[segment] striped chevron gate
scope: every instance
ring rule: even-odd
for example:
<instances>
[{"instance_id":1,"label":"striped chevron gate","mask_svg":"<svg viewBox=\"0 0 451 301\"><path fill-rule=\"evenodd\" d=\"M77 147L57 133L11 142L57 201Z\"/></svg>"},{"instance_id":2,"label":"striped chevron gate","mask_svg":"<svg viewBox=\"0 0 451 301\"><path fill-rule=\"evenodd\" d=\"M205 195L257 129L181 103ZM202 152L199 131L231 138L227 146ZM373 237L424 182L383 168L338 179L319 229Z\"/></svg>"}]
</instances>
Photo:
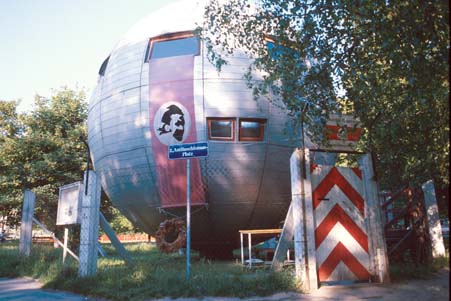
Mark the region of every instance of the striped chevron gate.
<instances>
[{"instance_id":1,"label":"striped chevron gate","mask_svg":"<svg viewBox=\"0 0 451 301\"><path fill-rule=\"evenodd\" d=\"M367 280L371 277L370 272L370 261L368 235L365 213L365 203L361 170L357 168L346 168L311 164L311 175L312 197L314 216L316 260L319 282L327 282L349 280Z\"/></svg>"}]
</instances>

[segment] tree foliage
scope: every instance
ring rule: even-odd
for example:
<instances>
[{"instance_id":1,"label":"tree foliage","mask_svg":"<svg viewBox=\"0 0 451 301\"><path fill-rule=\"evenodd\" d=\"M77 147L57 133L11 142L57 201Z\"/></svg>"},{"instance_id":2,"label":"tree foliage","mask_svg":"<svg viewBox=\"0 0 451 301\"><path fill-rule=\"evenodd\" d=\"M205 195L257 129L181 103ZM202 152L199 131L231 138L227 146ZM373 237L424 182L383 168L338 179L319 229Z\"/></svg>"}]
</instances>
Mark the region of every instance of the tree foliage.
<instances>
[{"instance_id":1,"label":"tree foliage","mask_svg":"<svg viewBox=\"0 0 451 301\"><path fill-rule=\"evenodd\" d=\"M35 215L48 225L54 225L56 220L56 211L59 187L66 184L81 180L86 164L86 149L79 136L86 138L86 125L87 109L84 91L75 91L63 88L49 98L35 96L35 107L30 113L16 113L16 101L0 101L0 210L0 214L6 216L14 216L11 211L20 212L24 188L32 189L37 196Z\"/></svg>"},{"instance_id":2,"label":"tree foliage","mask_svg":"<svg viewBox=\"0 0 451 301\"><path fill-rule=\"evenodd\" d=\"M337 1L316 1L234 0L226 1L212 0L206 8L203 36L209 52L209 59L219 67L227 63L227 54L242 50L255 59L249 70L255 72L264 72L263 80L253 84L251 73L246 74L257 95L275 91L282 98L288 110L298 117L303 115L312 135L322 139L321 128L330 113L352 108L352 113L359 118L366 131L362 140L361 150L372 152L375 156L379 180L383 188L392 189L408 184L417 185L429 179L434 179L436 187L447 190L449 183L449 101L449 1L392 1L388 0L372 1L343 0ZM268 38L279 46L271 50L266 46ZM300 113L306 108L305 114Z\"/></svg>"},{"instance_id":3,"label":"tree foliage","mask_svg":"<svg viewBox=\"0 0 451 301\"><path fill-rule=\"evenodd\" d=\"M59 187L78 181L82 181L84 172L87 166L87 150L83 141L87 141L87 130L86 126L87 112L87 106L85 92L63 88L58 90L49 98L36 96L34 109L27 113L17 113L17 101L0 101L0 216L8 216L8 222L15 224L20 222L23 198L23 189L30 189L36 194L35 215L38 219L54 231L58 230L55 226L59 191ZM101 211L110 222L114 230L121 232L132 232L137 230L112 205L106 195L102 191L101 204ZM75 227L75 232L79 231L79 227Z\"/></svg>"},{"instance_id":4,"label":"tree foliage","mask_svg":"<svg viewBox=\"0 0 451 301\"><path fill-rule=\"evenodd\" d=\"M287 110L297 120L308 126L310 136L317 142L325 142L324 127L328 118L329 114L339 112L340 105L336 100L337 89L335 88L330 65L314 56L309 52L309 38L300 28L305 21L302 15L293 15L286 2L272 1L260 1L260 7L253 6L252 1L241 0L213 1L206 7L204 28L208 29L200 32L206 44L209 58L220 70L223 65L227 63L227 56L237 51L243 52L253 59L246 74L244 75L253 91L255 97L267 96L268 100L282 99ZM256 79L254 74L262 74L261 78Z\"/></svg>"}]
</instances>

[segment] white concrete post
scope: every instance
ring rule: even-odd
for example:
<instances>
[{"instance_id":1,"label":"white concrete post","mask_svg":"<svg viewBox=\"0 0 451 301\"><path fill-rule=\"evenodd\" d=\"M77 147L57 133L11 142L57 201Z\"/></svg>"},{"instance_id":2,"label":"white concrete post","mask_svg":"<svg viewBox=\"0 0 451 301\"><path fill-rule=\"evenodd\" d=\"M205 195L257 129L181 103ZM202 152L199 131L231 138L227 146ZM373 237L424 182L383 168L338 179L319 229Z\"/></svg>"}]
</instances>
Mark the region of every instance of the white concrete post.
<instances>
[{"instance_id":1,"label":"white concrete post","mask_svg":"<svg viewBox=\"0 0 451 301\"><path fill-rule=\"evenodd\" d=\"M309 286L310 291L318 289L318 283L316 265L316 258L315 235L314 210L313 208L312 191L310 168L310 152L306 148L304 157L305 161L305 166L306 176L304 180L304 209L305 229L307 258L306 259L306 269Z\"/></svg>"},{"instance_id":2,"label":"white concrete post","mask_svg":"<svg viewBox=\"0 0 451 301\"><path fill-rule=\"evenodd\" d=\"M305 260L303 216L304 215L302 203L303 195L302 179L301 172L302 150L296 149L293 153L290 159L291 186L292 198L291 207L292 205L292 213L294 224L294 240L295 262L295 268L296 278L301 281L303 286L308 286L308 280L306 279Z\"/></svg>"},{"instance_id":3,"label":"white concrete post","mask_svg":"<svg viewBox=\"0 0 451 301\"><path fill-rule=\"evenodd\" d=\"M252 242L251 233L248 233L248 246L249 262L249 267L251 270L252 266Z\"/></svg>"},{"instance_id":4,"label":"white concrete post","mask_svg":"<svg viewBox=\"0 0 451 301\"><path fill-rule=\"evenodd\" d=\"M378 187L375 178L374 168L370 154L365 154L359 161L360 168L362 172L362 176L365 201L365 214L368 227L367 231L368 231L369 252L371 264L371 269L375 275L379 277L379 282L384 283L389 282L388 263L387 249L385 239L384 228L382 223L381 208L379 201Z\"/></svg>"},{"instance_id":5,"label":"white concrete post","mask_svg":"<svg viewBox=\"0 0 451 301\"><path fill-rule=\"evenodd\" d=\"M244 265L244 253L243 238L243 233L240 232L240 236L241 248L241 261L243 267Z\"/></svg>"},{"instance_id":6,"label":"white concrete post","mask_svg":"<svg viewBox=\"0 0 451 301\"><path fill-rule=\"evenodd\" d=\"M65 260L67 256L68 244L68 233L69 231L67 227L65 227L64 232L64 239L63 256L63 260L62 258L63 265L65 262Z\"/></svg>"},{"instance_id":7,"label":"white concrete post","mask_svg":"<svg viewBox=\"0 0 451 301\"><path fill-rule=\"evenodd\" d=\"M435 192L434 185L432 179L423 184L422 187L423 193L424 191L425 206L427 214L427 219L429 228L429 232L431 241L432 253L433 258L445 256L445 250L441 228L439 215L437 202Z\"/></svg>"},{"instance_id":8,"label":"white concrete post","mask_svg":"<svg viewBox=\"0 0 451 301\"><path fill-rule=\"evenodd\" d=\"M97 260L98 256L97 247L98 235L101 188L100 180L94 171L86 171L84 177L84 181L85 189L83 190L83 194L81 208L81 224L79 264L78 274L82 277L95 275L97 270ZM88 186L86 195L86 185ZM88 183L85 179L89 178Z\"/></svg>"},{"instance_id":9,"label":"white concrete post","mask_svg":"<svg viewBox=\"0 0 451 301\"><path fill-rule=\"evenodd\" d=\"M29 256L30 254L32 238L32 228L33 218L35 199L35 194L31 190L25 189L24 192L24 198L22 214L21 227L21 231L19 247L19 254L23 256Z\"/></svg>"}]
</instances>

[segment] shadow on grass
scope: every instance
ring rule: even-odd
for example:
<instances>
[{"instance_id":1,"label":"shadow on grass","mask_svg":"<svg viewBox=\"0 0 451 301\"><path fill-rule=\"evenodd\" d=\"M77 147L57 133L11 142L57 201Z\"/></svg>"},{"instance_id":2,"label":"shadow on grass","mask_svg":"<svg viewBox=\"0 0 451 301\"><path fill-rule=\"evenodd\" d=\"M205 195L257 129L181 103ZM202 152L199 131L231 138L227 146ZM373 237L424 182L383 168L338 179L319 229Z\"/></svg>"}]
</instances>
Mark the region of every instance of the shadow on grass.
<instances>
[{"instance_id":1,"label":"shadow on grass","mask_svg":"<svg viewBox=\"0 0 451 301\"><path fill-rule=\"evenodd\" d=\"M420 264L416 265L412 262L390 263L390 277L392 282L400 282L413 279L428 279L432 277L436 273L442 269L449 266L449 251L447 251L446 257L440 257L433 260L433 262L426 264Z\"/></svg>"},{"instance_id":2,"label":"shadow on grass","mask_svg":"<svg viewBox=\"0 0 451 301\"><path fill-rule=\"evenodd\" d=\"M212 261L193 256L191 267L191 278L187 282L185 278L185 257L175 254L168 255L159 253L151 243L127 244L126 246L135 263L132 267L128 266L118 257L114 255L99 258L97 275L93 277L77 278L77 262L68 257L65 265L62 264L62 250L51 247L33 247L30 258L19 258L17 244L6 247L0 246L0 277L8 277L29 276L40 279L44 284L45 288L57 289L114 300L142 300L151 298L172 297L230 296L238 297L263 296L282 291L297 291L298 286L293 276L293 269L288 269L280 273L272 273L268 270L262 268L253 270L243 269L238 262ZM105 245L108 254L116 254L111 246Z\"/></svg>"}]
</instances>

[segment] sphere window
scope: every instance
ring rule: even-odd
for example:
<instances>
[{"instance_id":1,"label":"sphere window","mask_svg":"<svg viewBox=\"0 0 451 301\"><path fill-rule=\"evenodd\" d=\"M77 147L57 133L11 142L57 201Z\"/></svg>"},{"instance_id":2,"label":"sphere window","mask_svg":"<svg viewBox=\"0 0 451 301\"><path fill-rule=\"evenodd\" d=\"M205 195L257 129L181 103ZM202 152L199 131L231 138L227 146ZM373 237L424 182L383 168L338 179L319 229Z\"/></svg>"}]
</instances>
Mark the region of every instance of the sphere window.
<instances>
[{"instance_id":1,"label":"sphere window","mask_svg":"<svg viewBox=\"0 0 451 301\"><path fill-rule=\"evenodd\" d=\"M235 137L234 138L235 126L235 118L207 118L208 128L209 140L216 140L233 141Z\"/></svg>"},{"instance_id":2,"label":"sphere window","mask_svg":"<svg viewBox=\"0 0 451 301\"><path fill-rule=\"evenodd\" d=\"M98 73L100 76L104 76L106 70L110 57L109 55L102 64L100 68Z\"/></svg>"},{"instance_id":3,"label":"sphere window","mask_svg":"<svg viewBox=\"0 0 451 301\"><path fill-rule=\"evenodd\" d=\"M158 59L162 58L179 56L192 55L194 56L199 55L199 38L196 36L188 36L184 35L180 36L176 35L174 36L164 37L158 38L151 40L151 44L150 59Z\"/></svg>"},{"instance_id":4,"label":"sphere window","mask_svg":"<svg viewBox=\"0 0 451 301\"><path fill-rule=\"evenodd\" d=\"M264 128L266 121L265 119L240 119L239 122L239 141L263 141L264 139Z\"/></svg>"}]
</instances>

